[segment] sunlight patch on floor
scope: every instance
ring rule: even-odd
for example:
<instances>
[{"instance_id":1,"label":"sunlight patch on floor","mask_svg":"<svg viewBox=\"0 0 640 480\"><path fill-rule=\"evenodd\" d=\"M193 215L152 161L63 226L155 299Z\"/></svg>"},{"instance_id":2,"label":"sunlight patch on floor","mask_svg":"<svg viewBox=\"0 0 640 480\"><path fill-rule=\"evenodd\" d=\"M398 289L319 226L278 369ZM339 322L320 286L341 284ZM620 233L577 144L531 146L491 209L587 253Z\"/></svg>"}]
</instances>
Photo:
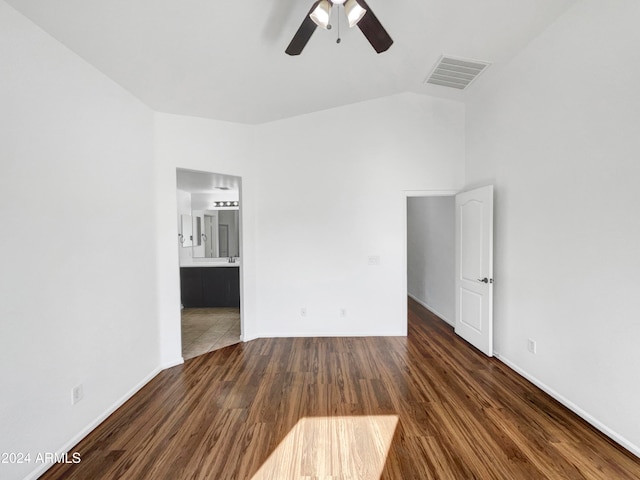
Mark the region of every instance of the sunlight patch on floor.
<instances>
[{"instance_id":1,"label":"sunlight patch on floor","mask_svg":"<svg viewBox=\"0 0 640 480\"><path fill-rule=\"evenodd\" d=\"M252 480L298 480L307 479L322 480L347 479L360 480L379 480L382 473L398 420L398 415L377 415L371 416L311 417L301 418L252 478Z\"/></svg>"}]
</instances>

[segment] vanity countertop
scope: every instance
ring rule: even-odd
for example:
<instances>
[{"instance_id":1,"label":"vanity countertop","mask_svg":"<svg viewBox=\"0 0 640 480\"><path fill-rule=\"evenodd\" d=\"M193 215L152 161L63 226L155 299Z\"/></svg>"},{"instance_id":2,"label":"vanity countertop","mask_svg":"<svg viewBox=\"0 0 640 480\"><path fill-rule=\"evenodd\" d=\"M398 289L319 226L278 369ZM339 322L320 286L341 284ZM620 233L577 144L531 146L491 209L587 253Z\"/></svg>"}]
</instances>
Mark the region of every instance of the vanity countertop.
<instances>
[{"instance_id":1,"label":"vanity countertop","mask_svg":"<svg viewBox=\"0 0 640 480\"><path fill-rule=\"evenodd\" d=\"M222 260L211 260L195 261L187 263L184 263L180 265L181 268L204 267L240 267L240 260L236 258L235 262L231 263L226 259Z\"/></svg>"}]
</instances>

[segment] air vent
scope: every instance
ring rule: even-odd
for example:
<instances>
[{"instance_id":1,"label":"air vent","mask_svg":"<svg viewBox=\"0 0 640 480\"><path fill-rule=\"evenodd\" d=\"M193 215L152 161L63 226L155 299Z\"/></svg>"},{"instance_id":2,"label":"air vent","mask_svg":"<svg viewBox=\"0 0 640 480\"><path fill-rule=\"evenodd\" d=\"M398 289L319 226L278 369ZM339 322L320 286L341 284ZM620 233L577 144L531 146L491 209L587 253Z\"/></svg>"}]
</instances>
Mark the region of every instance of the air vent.
<instances>
[{"instance_id":1,"label":"air vent","mask_svg":"<svg viewBox=\"0 0 640 480\"><path fill-rule=\"evenodd\" d=\"M442 56L425 82L426 83L463 90L471 84L490 64L486 62L455 58L454 57Z\"/></svg>"}]
</instances>

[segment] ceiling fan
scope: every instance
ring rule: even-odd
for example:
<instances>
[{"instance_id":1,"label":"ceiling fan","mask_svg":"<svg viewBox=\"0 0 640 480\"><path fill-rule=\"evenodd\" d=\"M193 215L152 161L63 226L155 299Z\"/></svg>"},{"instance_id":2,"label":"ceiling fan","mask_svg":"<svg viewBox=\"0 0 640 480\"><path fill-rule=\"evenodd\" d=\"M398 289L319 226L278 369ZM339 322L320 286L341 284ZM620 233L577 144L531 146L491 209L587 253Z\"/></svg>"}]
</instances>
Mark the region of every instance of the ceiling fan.
<instances>
[{"instance_id":1,"label":"ceiling fan","mask_svg":"<svg viewBox=\"0 0 640 480\"><path fill-rule=\"evenodd\" d=\"M318 26L327 29L331 28L329 21L332 6L344 5L346 16L350 27L357 25L377 53L381 53L385 51L392 45L393 41L370 8L364 0L316 0L285 51L289 55L295 56L300 54Z\"/></svg>"}]
</instances>

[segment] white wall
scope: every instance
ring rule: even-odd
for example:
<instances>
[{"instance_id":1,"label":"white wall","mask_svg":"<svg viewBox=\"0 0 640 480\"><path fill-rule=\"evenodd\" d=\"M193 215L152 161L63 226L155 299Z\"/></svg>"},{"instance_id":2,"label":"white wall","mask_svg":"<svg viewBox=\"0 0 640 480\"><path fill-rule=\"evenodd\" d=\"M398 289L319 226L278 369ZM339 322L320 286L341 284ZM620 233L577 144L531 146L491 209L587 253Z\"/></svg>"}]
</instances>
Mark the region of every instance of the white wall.
<instances>
[{"instance_id":1,"label":"white wall","mask_svg":"<svg viewBox=\"0 0 640 480\"><path fill-rule=\"evenodd\" d=\"M640 325L639 319L640 305L640 235L638 181L640 177L640 96L637 89L640 84L640 3L634 0L580 1L502 70L489 71L474 89L467 108L467 169L469 185L490 182L496 185L495 280L495 343L501 357L560 396L640 455L640 384L638 380ZM527 338L537 341L538 355L527 353Z\"/></svg>"},{"instance_id":2,"label":"white wall","mask_svg":"<svg viewBox=\"0 0 640 480\"><path fill-rule=\"evenodd\" d=\"M403 94L267 124L256 128L257 155L256 172L261 181L256 185L258 253L256 257L258 277L257 300L259 315L258 335L262 336L321 335L402 335L406 333L406 200L403 191L409 190L457 188L462 184L464 106L459 103L410 94ZM368 256L380 256L380 266L368 266ZM341 308L347 309L346 319L339 316ZM307 308L307 317L301 317L300 309Z\"/></svg>"},{"instance_id":3,"label":"white wall","mask_svg":"<svg viewBox=\"0 0 640 480\"><path fill-rule=\"evenodd\" d=\"M407 204L407 264L408 292L411 296L451 325L455 323L455 298L455 196L429 196L427 197L409 197Z\"/></svg>"},{"instance_id":4,"label":"white wall","mask_svg":"<svg viewBox=\"0 0 640 480\"><path fill-rule=\"evenodd\" d=\"M0 452L32 452L32 464L0 464L0 479L19 479L44 466L35 462L35 452L58 452L154 372L158 364L158 331L156 315L154 219L153 138L153 115L150 110L0 0L0 222L0 426ZM72 407L70 390L81 382L84 386L84 400Z\"/></svg>"},{"instance_id":5,"label":"white wall","mask_svg":"<svg viewBox=\"0 0 640 480\"><path fill-rule=\"evenodd\" d=\"M463 183L464 108L461 103L410 94L404 94L253 127L236 125L209 120L161 114L157 115L156 149L159 162L158 202L167 204L159 209L160 272L163 323L166 358L178 356L175 338L179 338L179 288L175 230L175 167L179 167L242 176L242 220L245 251L241 252L244 277L243 307L245 340L259 336L322 335L403 335L406 331L406 285L405 190L458 189ZM368 256L380 255L380 267L368 266ZM347 308L347 318L340 318L340 308ZM300 308L307 308L307 317L300 317Z\"/></svg>"}]
</instances>

